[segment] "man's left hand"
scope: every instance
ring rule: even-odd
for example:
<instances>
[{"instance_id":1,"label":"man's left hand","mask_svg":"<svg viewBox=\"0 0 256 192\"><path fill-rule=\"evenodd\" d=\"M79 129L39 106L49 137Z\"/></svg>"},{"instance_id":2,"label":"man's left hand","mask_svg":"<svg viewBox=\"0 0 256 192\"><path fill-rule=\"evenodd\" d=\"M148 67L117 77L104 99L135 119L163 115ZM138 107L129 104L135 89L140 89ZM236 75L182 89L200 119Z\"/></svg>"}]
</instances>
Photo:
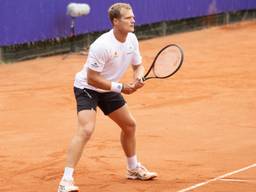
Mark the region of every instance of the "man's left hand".
<instances>
[{"instance_id":1,"label":"man's left hand","mask_svg":"<svg viewBox=\"0 0 256 192\"><path fill-rule=\"evenodd\" d=\"M144 83L142 79L136 79L134 83L134 85L135 89L139 89L143 87L145 83Z\"/></svg>"}]
</instances>

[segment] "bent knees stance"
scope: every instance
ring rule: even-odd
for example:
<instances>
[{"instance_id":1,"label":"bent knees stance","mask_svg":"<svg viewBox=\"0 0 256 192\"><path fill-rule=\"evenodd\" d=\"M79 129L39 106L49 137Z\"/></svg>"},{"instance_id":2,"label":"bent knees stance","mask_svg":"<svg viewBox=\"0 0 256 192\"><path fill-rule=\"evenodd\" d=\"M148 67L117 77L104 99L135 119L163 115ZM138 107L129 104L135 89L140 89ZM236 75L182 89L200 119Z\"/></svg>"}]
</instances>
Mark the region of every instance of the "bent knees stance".
<instances>
[{"instance_id":1,"label":"bent knees stance","mask_svg":"<svg viewBox=\"0 0 256 192\"><path fill-rule=\"evenodd\" d=\"M91 136L93 134L94 128L94 123L88 123L84 125L79 125L78 130L78 136L82 138L83 139L84 139L88 140Z\"/></svg>"},{"instance_id":2,"label":"bent knees stance","mask_svg":"<svg viewBox=\"0 0 256 192\"><path fill-rule=\"evenodd\" d=\"M91 136L93 133L95 125L95 118L96 114L95 111L91 110L83 110L85 111L80 111L78 114L78 127L77 136L81 138L82 139L88 140Z\"/></svg>"},{"instance_id":3,"label":"bent knees stance","mask_svg":"<svg viewBox=\"0 0 256 192\"><path fill-rule=\"evenodd\" d=\"M135 135L136 127L136 122L134 118L130 112L129 113L127 105L124 105L124 106L115 111L110 114L109 115L110 118L118 124L118 125L122 130L122 134L128 136L133 136Z\"/></svg>"},{"instance_id":4,"label":"bent knees stance","mask_svg":"<svg viewBox=\"0 0 256 192\"><path fill-rule=\"evenodd\" d=\"M121 128L122 128L123 135L124 134L127 136L134 136L136 131L136 121L133 119L131 119L128 121L124 124L123 124Z\"/></svg>"}]
</instances>

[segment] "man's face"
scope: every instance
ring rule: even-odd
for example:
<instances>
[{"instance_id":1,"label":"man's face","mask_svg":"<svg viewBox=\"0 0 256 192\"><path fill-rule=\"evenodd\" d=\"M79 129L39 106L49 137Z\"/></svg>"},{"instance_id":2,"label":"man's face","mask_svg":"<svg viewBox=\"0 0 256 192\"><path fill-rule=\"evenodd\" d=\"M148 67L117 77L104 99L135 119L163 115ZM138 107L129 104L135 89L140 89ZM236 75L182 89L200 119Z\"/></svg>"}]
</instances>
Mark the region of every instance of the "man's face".
<instances>
[{"instance_id":1,"label":"man's face","mask_svg":"<svg viewBox=\"0 0 256 192\"><path fill-rule=\"evenodd\" d=\"M121 15L122 15L120 19L116 19L115 24L115 25L117 28L119 30L125 33L132 32L134 32L135 18L132 10L130 9L126 9L122 8L121 11Z\"/></svg>"}]
</instances>

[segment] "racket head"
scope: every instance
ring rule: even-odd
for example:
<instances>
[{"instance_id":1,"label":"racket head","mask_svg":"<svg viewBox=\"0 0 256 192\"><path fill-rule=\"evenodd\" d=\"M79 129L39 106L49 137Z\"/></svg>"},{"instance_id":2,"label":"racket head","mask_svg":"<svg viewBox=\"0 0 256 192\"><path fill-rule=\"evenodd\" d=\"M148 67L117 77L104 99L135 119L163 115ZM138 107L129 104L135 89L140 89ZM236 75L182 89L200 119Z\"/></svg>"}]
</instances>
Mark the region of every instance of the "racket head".
<instances>
[{"instance_id":1,"label":"racket head","mask_svg":"<svg viewBox=\"0 0 256 192\"><path fill-rule=\"evenodd\" d=\"M178 45L174 44L169 44L161 49L156 56L150 68L143 78L144 81L148 79L154 78L158 78L162 79L167 78L175 74L180 68L183 62L184 57L183 50ZM148 76L152 70L153 76Z\"/></svg>"}]
</instances>

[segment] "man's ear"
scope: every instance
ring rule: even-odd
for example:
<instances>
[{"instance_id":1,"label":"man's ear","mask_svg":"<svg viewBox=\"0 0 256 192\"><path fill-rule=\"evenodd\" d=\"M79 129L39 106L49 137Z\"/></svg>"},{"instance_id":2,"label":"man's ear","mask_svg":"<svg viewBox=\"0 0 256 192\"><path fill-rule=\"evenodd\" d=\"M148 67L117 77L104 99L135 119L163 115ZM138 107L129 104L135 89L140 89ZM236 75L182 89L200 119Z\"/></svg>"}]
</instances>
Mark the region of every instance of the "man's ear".
<instances>
[{"instance_id":1,"label":"man's ear","mask_svg":"<svg viewBox=\"0 0 256 192\"><path fill-rule=\"evenodd\" d=\"M114 18L113 21L113 25L115 25L120 21L116 18Z\"/></svg>"}]
</instances>

